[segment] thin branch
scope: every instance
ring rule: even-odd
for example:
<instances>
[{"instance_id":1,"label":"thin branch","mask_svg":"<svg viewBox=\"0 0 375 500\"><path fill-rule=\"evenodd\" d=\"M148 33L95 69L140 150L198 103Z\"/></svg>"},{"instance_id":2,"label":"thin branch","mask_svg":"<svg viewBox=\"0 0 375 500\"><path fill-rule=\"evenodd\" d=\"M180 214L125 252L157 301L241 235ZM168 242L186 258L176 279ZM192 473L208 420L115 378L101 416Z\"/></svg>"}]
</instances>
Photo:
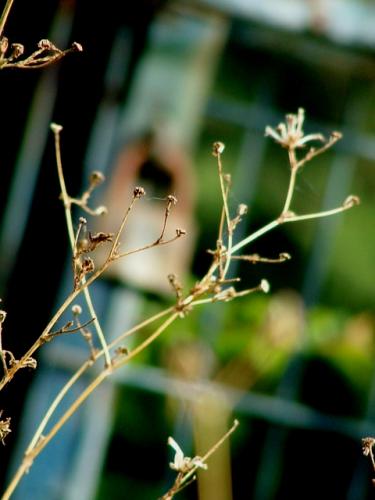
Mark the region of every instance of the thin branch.
<instances>
[{"instance_id":1,"label":"thin branch","mask_svg":"<svg viewBox=\"0 0 375 500\"><path fill-rule=\"evenodd\" d=\"M207 460L229 437L237 428L239 426L239 422L236 418L233 423L232 427L213 445L201 459L201 460L204 464ZM196 466L190 471L186 474L180 484L184 484L196 471L198 467Z\"/></svg>"},{"instance_id":2,"label":"thin branch","mask_svg":"<svg viewBox=\"0 0 375 500\"><path fill-rule=\"evenodd\" d=\"M158 329L137 347L126 356L121 359L115 360L112 366L106 368L95 377L95 378L72 404L46 435L41 438L42 427L45 428L46 420L47 422L55 408L45 416L45 420L42 426L38 430L38 439L34 436L32 442L34 446L29 446L30 450L25 455L24 459L6 490L1 500L7 500L10 498L22 477L30 468L34 460L51 440L98 386L112 374L114 369L121 367L142 351L157 338L158 338L165 329L178 317L178 313L174 313L161 324ZM69 385L56 403L56 407L66 392L87 368L86 362L79 374L69 381Z\"/></svg>"},{"instance_id":3,"label":"thin branch","mask_svg":"<svg viewBox=\"0 0 375 500\"><path fill-rule=\"evenodd\" d=\"M286 198L282 213L286 213L289 211L292 200L293 195L295 188L296 177L298 170L296 155L294 149L288 149L288 153L290 165L290 176L288 189Z\"/></svg>"},{"instance_id":4,"label":"thin branch","mask_svg":"<svg viewBox=\"0 0 375 500\"><path fill-rule=\"evenodd\" d=\"M55 152L58 175L65 212L66 221L69 239L73 254L75 253L75 238L72 219L70 198L67 192L63 170L61 157L60 138L61 126L56 124L52 124L51 128L54 134L55 140ZM90 315L93 319L94 325L105 356L105 365L110 367L111 359L106 340L95 310L88 287L85 287L83 291L85 299ZM83 283L87 280L83 275L82 281Z\"/></svg>"},{"instance_id":5,"label":"thin branch","mask_svg":"<svg viewBox=\"0 0 375 500\"><path fill-rule=\"evenodd\" d=\"M0 22L0 39L2 35L9 15L9 14L14 2L14 0L7 0L6 4L1 15Z\"/></svg>"},{"instance_id":6,"label":"thin branch","mask_svg":"<svg viewBox=\"0 0 375 500\"><path fill-rule=\"evenodd\" d=\"M102 349L94 354L94 358L88 360L76 371L59 392L43 418L34 435L25 453L30 453L38 441L50 419L64 397L77 380L101 357L102 357L104 353ZM107 346L111 349L116 346L126 338L140 330L146 326L156 321L164 316L173 312L173 308L171 307L154 315L124 332L120 335Z\"/></svg>"}]
</instances>

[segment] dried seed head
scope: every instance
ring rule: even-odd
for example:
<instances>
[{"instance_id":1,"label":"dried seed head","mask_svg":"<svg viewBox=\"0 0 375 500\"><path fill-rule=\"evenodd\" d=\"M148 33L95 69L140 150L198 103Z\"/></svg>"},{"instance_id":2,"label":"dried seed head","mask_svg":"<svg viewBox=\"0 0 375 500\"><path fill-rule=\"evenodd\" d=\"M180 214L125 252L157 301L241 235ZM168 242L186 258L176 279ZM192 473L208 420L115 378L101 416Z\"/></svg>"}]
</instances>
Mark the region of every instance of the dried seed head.
<instances>
[{"instance_id":1,"label":"dried seed head","mask_svg":"<svg viewBox=\"0 0 375 500\"><path fill-rule=\"evenodd\" d=\"M108 211L107 207L103 206L99 206L93 211L94 215L103 216L101 215L105 215L109 212Z\"/></svg>"},{"instance_id":2,"label":"dried seed head","mask_svg":"<svg viewBox=\"0 0 375 500\"><path fill-rule=\"evenodd\" d=\"M82 52L83 50L83 48L81 44L77 42L73 42L71 46L71 48L73 51Z\"/></svg>"},{"instance_id":3,"label":"dried seed head","mask_svg":"<svg viewBox=\"0 0 375 500\"><path fill-rule=\"evenodd\" d=\"M57 134L61 132L63 128L62 126L53 122L50 125L50 129L51 129L53 133Z\"/></svg>"},{"instance_id":4,"label":"dried seed head","mask_svg":"<svg viewBox=\"0 0 375 500\"><path fill-rule=\"evenodd\" d=\"M0 42L0 52L2 56L4 56L8 49L9 43L8 38L6 37L1 37Z\"/></svg>"},{"instance_id":5,"label":"dried seed head","mask_svg":"<svg viewBox=\"0 0 375 500\"><path fill-rule=\"evenodd\" d=\"M336 141L341 139L343 136L343 134L341 132L337 131L333 131L330 136L331 138L332 139Z\"/></svg>"},{"instance_id":6,"label":"dried seed head","mask_svg":"<svg viewBox=\"0 0 375 500\"><path fill-rule=\"evenodd\" d=\"M82 225L86 225L87 224L87 220L83 217L80 217L79 219L79 223Z\"/></svg>"},{"instance_id":7,"label":"dried seed head","mask_svg":"<svg viewBox=\"0 0 375 500\"><path fill-rule=\"evenodd\" d=\"M56 50L56 48L52 42L51 42L47 39L41 39L38 43L38 48L46 50Z\"/></svg>"},{"instance_id":8,"label":"dried seed head","mask_svg":"<svg viewBox=\"0 0 375 500\"><path fill-rule=\"evenodd\" d=\"M90 178L89 180L91 185L95 186L99 185L104 182L105 178L104 174L102 172L98 171L94 171L90 173Z\"/></svg>"},{"instance_id":9,"label":"dried seed head","mask_svg":"<svg viewBox=\"0 0 375 500\"><path fill-rule=\"evenodd\" d=\"M140 198L146 194L145 189L142 187L138 186L134 188L133 194L135 198Z\"/></svg>"},{"instance_id":10,"label":"dried seed head","mask_svg":"<svg viewBox=\"0 0 375 500\"><path fill-rule=\"evenodd\" d=\"M345 200L343 204L343 207L347 208L351 208L352 207L360 204L360 199L358 196L354 195L349 195Z\"/></svg>"},{"instance_id":11,"label":"dried seed head","mask_svg":"<svg viewBox=\"0 0 375 500\"><path fill-rule=\"evenodd\" d=\"M268 281L264 279L262 279L260 284L259 286L260 290L264 292L265 293L269 293L270 289L270 285Z\"/></svg>"},{"instance_id":12,"label":"dried seed head","mask_svg":"<svg viewBox=\"0 0 375 500\"><path fill-rule=\"evenodd\" d=\"M85 257L82 262L82 270L83 274L86 274L94 271L95 267L93 259L92 259L89 257Z\"/></svg>"},{"instance_id":13,"label":"dried seed head","mask_svg":"<svg viewBox=\"0 0 375 500\"><path fill-rule=\"evenodd\" d=\"M212 152L215 157L219 156L220 155L224 152L225 147L224 143L220 142L221 141L217 141L213 143L213 150Z\"/></svg>"},{"instance_id":14,"label":"dried seed head","mask_svg":"<svg viewBox=\"0 0 375 500\"><path fill-rule=\"evenodd\" d=\"M16 59L20 57L24 52L24 47L22 44L18 43L12 43L11 46L12 52L9 59Z\"/></svg>"},{"instance_id":15,"label":"dried seed head","mask_svg":"<svg viewBox=\"0 0 375 500\"><path fill-rule=\"evenodd\" d=\"M174 205L176 205L178 200L177 199L174 195L168 195L167 199L169 203L170 203Z\"/></svg>"},{"instance_id":16,"label":"dried seed head","mask_svg":"<svg viewBox=\"0 0 375 500\"><path fill-rule=\"evenodd\" d=\"M289 260L291 259L291 255L289 253L283 252L284 253L280 253L279 256L280 260L284 261Z\"/></svg>"},{"instance_id":17,"label":"dried seed head","mask_svg":"<svg viewBox=\"0 0 375 500\"><path fill-rule=\"evenodd\" d=\"M248 212L248 208L246 204L242 204L242 203L238 206L237 210L237 214L238 216L242 216L246 214Z\"/></svg>"},{"instance_id":18,"label":"dried seed head","mask_svg":"<svg viewBox=\"0 0 375 500\"><path fill-rule=\"evenodd\" d=\"M372 437L367 437L362 439L362 451L365 456L368 456L372 451L372 447L373 447L375 443L375 439Z\"/></svg>"},{"instance_id":19,"label":"dried seed head","mask_svg":"<svg viewBox=\"0 0 375 500\"><path fill-rule=\"evenodd\" d=\"M82 313L82 309L80 305L76 304L74 304L71 309L73 314L76 316L80 315Z\"/></svg>"}]
</instances>

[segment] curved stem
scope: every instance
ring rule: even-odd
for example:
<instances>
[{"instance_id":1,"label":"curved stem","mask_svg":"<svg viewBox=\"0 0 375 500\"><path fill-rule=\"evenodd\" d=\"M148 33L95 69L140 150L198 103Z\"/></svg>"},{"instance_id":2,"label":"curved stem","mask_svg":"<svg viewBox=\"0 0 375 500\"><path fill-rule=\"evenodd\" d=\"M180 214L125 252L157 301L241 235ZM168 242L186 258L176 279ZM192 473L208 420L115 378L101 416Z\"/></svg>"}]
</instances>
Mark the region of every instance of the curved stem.
<instances>
[{"instance_id":1,"label":"curved stem","mask_svg":"<svg viewBox=\"0 0 375 500\"><path fill-rule=\"evenodd\" d=\"M296 156L294 149L289 149L288 152L289 159L291 171L287 195L286 198L282 213L285 213L289 211L295 187L296 177L298 169Z\"/></svg>"}]
</instances>

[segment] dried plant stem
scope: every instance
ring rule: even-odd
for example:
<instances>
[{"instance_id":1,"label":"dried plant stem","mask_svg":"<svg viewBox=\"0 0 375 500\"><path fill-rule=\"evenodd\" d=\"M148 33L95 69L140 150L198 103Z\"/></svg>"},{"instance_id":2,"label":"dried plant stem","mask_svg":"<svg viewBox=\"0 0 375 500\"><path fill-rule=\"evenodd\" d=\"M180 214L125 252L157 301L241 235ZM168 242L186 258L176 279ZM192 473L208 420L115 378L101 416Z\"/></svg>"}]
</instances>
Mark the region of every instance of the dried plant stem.
<instances>
[{"instance_id":1,"label":"dried plant stem","mask_svg":"<svg viewBox=\"0 0 375 500\"><path fill-rule=\"evenodd\" d=\"M174 322L179 316L177 312L174 312L170 317L166 319L158 329L146 339L138 346L134 349L125 357L114 362L114 368L118 368L129 362L133 358L141 352L153 342L160 336L162 332L166 330L170 324Z\"/></svg>"},{"instance_id":2,"label":"dried plant stem","mask_svg":"<svg viewBox=\"0 0 375 500\"><path fill-rule=\"evenodd\" d=\"M35 342L21 358L18 363L11 366L0 382L0 391L11 381L16 373L24 366L26 362L44 342L43 338L48 335L53 327L67 309L82 291L89 286L104 273L111 263L108 259L99 270L95 271L85 282L82 282L81 286L75 290L71 292L52 317L41 334ZM137 250L118 255L116 259L134 253L154 247L156 242ZM175 238L158 244L160 245L170 243L180 236L176 236Z\"/></svg>"},{"instance_id":3,"label":"dried plant stem","mask_svg":"<svg viewBox=\"0 0 375 500\"><path fill-rule=\"evenodd\" d=\"M13 5L14 1L15 0L7 0L6 4L1 15L0 22L0 37L2 36L8 16Z\"/></svg>"},{"instance_id":4,"label":"dried plant stem","mask_svg":"<svg viewBox=\"0 0 375 500\"><path fill-rule=\"evenodd\" d=\"M34 449L38 442L41 438L43 432L48 422L58 406L64 397L74 384L81 376L93 363L91 360L87 360L76 372L69 380L60 391L57 395L52 403L48 409L45 415L41 421L36 431L25 452L25 457Z\"/></svg>"},{"instance_id":5,"label":"dried plant stem","mask_svg":"<svg viewBox=\"0 0 375 500\"><path fill-rule=\"evenodd\" d=\"M231 428L209 449L203 457L195 457L199 459L199 464L193 466L189 471L185 472L180 471L177 476L174 483L167 493L162 496L160 500L172 500L174 496L187 486L189 484L196 479L195 472L200 468L202 463L205 464L208 458L229 438L231 434L235 431L239 424L239 420L235 420Z\"/></svg>"},{"instance_id":6,"label":"dried plant stem","mask_svg":"<svg viewBox=\"0 0 375 500\"><path fill-rule=\"evenodd\" d=\"M301 147L309 140L322 140L319 133L304 137L302 131L303 113L300 109L298 116L288 116L288 127L279 128L280 133L268 128L268 134L288 149L290 168L289 184L283 209L279 217L233 245L232 240L234 228L240 220L241 213L231 221L228 205L229 185L222 169L221 156L224 146L217 142L214 153L217 158L220 186L223 203L216 251L212 252L214 256L208 271L183 300L182 293L177 295L177 304L149 318L123 333L108 345L103 337L102 348L80 367L59 392L48 409L30 442L21 464L3 496L3 500L9 499L22 477L30 468L34 460L49 442L99 385L107 379L115 369L122 367L152 344L177 318L182 317L193 307L217 301L225 301L259 290L268 291L269 285L264 279L258 287L237 292L234 287L221 288L239 279L227 280L226 276L234 253L278 226L285 223L325 217L344 211L359 203L359 199L354 196L349 196L342 206L330 210L309 214L297 215L290 211L293 197L298 169L313 157L325 150L338 140L340 134L334 133L326 144L318 150L311 148L302 160L298 160L295 151L295 147ZM91 274L89 278L80 280L77 287L70 294L56 312L38 339L21 359L5 371L4 376L0 383L0 390L10 381L18 370L23 367L36 350L51 336L51 329L70 305L81 292L87 292L89 309L93 318L97 318L94 309L90 309L88 288L108 267L111 263L119 258L157 246L167 244L179 238L184 232L178 229L174 238L164 241L163 238L171 206L177 200L169 195L161 235L157 240L141 248L119 253L120 238L136 199L144 194L143 188L135 188L133 198L122 219L107 258L101 268ZM106 361L104 369L95 377L46 434L43 434L50 419L68 392L80 377L103 355ZM55 124L52 128L55 135L56 159L70 242L74 256L77 247L78 233L75 238L71 214L71 205L74 201L67 193L62 167L59 134L62 128ZM166 316L159 327L129 353L125 347L120 347L111 361L109 350L119 345L124 339L147 325ZM180 471L173 486L163 498L171 498L191 481L195 478L196 465L187 471ZM199 462L207 460L238 426L236 420L231 428L205 455ZM91 193L89 189L77 204L87 209L87 201ZM223 245L224 225L228 230L227 249ZM275 259L262 259L266 261L275 262ZM244 259L250 256L238 256ZM219 276L214 275L219 269Z\"/></svg>"},{"instance_id":7,"label":"dried plant stem","mask_svg":"<svg viewBox=\"0 0 375 500\"><path fill-rule=\"evenodd\" d=\"M167 244L169 244L175 241L181 237L182 236L178 234L172 238L168 240L157 240L151 243L137 249L132 250L120 253L116 255L115 255L114 259L117 259L121 258L140 252L150 249L157 246L163 246Z\"/></svg>"},{"instance_id":8,"label":"dried plant stem","mask_svg":"<svg viewBox=\"0 0 375 500\"><path fill-rule=\"evenodd\" d=\"M204 464L210 456L226 441L231 434L235 431L239 424L239 420L234 420L232 427L213 445L201 459ZM186 474L181 482L181 486L182 485L194 474L197 469L197 467L196 467L190 471Z\"/></svg>"},{"instance_id":9,"label":"dried plant stem","mask_svg":"<svg viewBox=\"0 0 375 500\"><path fill-rule=\"evenodd\" d=\"M136 200L139 199L135 196L133 196L132 200L124 215L117 232L111 249L107 259L107 262L109 262L124 255L119 255L117 254L117 250L119 245L119 241L120 237L128 219L130 213ZM135 251L140 251L139 249Z\"/></svg>"},{"instance_id":10,"label":"dried plant stem","mask_svg":"<svg viewBox=\"0 0 375 500\"><path fill-rule=\"evenodd\" d=\"M28 446L25 454L28 454L35 446L39 440L45 428L53 414L64 397L77 380L104 354L103 350L96 352L93 358L86 361L74 374L66 383L59 392L50 406L37 429ZM111 348L115 347L126 338L140 330L146 326L156 321L166 315L173 312L174 308L170 307L154 315L121 334L107 346Z\"/></svg>"},{"instance_id":11,"label":"dried plant stem","mask_svg":"<svg viewBox=\"0 0 375 500\"><path fill-rule=\"evenodd\" d=\"M31 466L34 460L51 440L98 386L108 378L113 372L113 370L118 368L129 362L131 359L141 352L160 336L163 331L174 321L178 318L178 313L174 313L166 320L144 341L128 355L121 359L115 360L111 367L108 367L101 371L73 403L47 434L41 438L41 433L42 425L38 430L38 436L34 436L28 448L23 461L5 492L1 500L9 499L23 476ZM59 399L56 403L55 408L65 394L88 367L87 361L64 388L65 390ZM48 411L44 419L43 428L55 409L54 407L51 411Z\"/></svg>"},{"instance_id":12,"label":"dried plant stem","mask_svg":"<svg viewBox=\"0 0 375 500\"><path fill-rule=\"evenodd\" d=\"M270 231L276 227L280 224L280 221L277 219L272 221L258 230L253 233L249 235L239 242L232 247L232 253L236 252L253 241Z\"/></svg>"},{"instance_id":13,"label":"dried plant stem","mask_svg":"<svg viewBox=\"0 0 375 500\"><path fill-rule=\"evenodd\" d=\"M73 255L75 251L75 237L72 219L71 204L70 198L67 192L63 170L61 157L60 136L61 127L56 126L52 128L55 140L55 155L59 181L61 190L61 194L64 206L67 229ZM91 297L89 289L86 286L83 291L89 314L93 318L93 323L105 356L105 365L108 367L111 363L111 359L106 340L95 310ZM86 280L83 276L82 280L83 284ZM117 241L120 235L117 235Z\"/></svg>"}]
</instances>

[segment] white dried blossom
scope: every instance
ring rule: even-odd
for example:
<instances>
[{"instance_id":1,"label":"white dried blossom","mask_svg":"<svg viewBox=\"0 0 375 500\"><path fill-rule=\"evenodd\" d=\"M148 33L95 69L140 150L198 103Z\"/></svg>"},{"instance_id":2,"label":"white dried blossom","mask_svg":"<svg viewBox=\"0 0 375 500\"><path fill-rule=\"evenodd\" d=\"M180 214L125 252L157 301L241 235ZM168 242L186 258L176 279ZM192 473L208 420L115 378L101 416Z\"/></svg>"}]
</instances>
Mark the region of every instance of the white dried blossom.
<instances>
[{"instance_id":1,"label":"white dried blossom","mask_svg":"<svg viewBox=\"0 0 375 500\"><path fill-rule=\"evenodd\" d=\"M172 437L168 437L168 444L175 450L175 454L174 461L169 464L170 468L178 472L185 473L194 468L195 467L201 468L207 470L207 464L205 464L199 456L193 458L185 457L183 452L180 447Z\"/></svg>"},{"instance_id":2,"label":"white dried blossom","mask_svg":"<svg viewBox=\"0 0 375 500\"><path fill-rule=\"evenodd\" d=\"M325 142L325 139L323 135L319 133L304 135L303 128L302 129L305 116L304 108L299 108L297 114L290 114L286 115L286 121L281 123L275 128L267 126L265 130L265 135L273 138L276 142L289 149L294 149L304 147L309 141L316 141Z\"/></svg>"}]
</instances>

